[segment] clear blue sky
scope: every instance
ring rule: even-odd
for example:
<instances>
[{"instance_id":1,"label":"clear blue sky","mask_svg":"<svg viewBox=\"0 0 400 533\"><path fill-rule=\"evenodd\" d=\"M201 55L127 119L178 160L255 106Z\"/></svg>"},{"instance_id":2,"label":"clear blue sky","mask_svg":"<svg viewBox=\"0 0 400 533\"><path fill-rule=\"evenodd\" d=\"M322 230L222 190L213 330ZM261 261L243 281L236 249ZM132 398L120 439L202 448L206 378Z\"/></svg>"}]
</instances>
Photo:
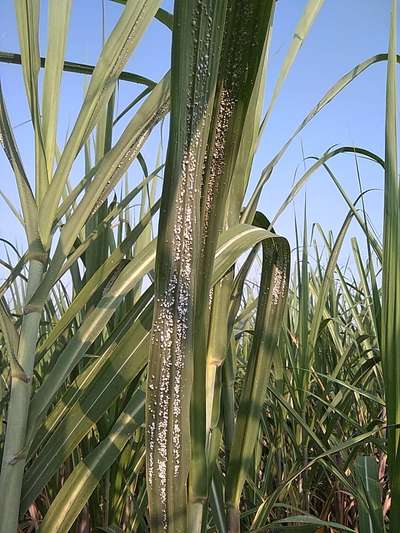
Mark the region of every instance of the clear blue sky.
<instances>
[{"instance_id":1,"label":"clear blue sky","mask_svg":"<svg viewBox=\"0 0 400 533\"><path fill-rule=\"evenodd\" d=\"M298 56L275 107L255 161L253 179L257 179L261 170L323 94L342 75L367 57L387 50L390 4L390 0L326 0L324 5ZM385 62L372 67L349 86L304 130L275 170L272 178L264 190L260 208L271 218L287 194L297 172L304 170L302 150L305 156L321 155L332 145L357 145L384 155ZM102 0L74 0L66 60L95 64L102 45ZM0 76L11 119L27 170L32 171L32 132L30 123L22 125L29 117L24 93L20 68L14 65L0 64ZM320 222L324 229L336 232L342 223L347 210L339 194L322 170L313 176L306 187L309 222ZM149 28L143 40L125 69L159 80L166 71L170 60L170 33L164 26L155 20ZM306 4L306 0L279 0L277 4L266 90L267 102L296 25ZM82 100L85 81L82 76L68 73L64 75L59 131L59 142L61 146L70 130ZM377 166L362 160L360 164L363 187L381 189L366 196L368 210L379 231L381 226L383 175ZM18 52L18 44L12 0L0 0L0 50ZM358 191L354 160L349 154L336 159L331 166L351 197L356 198ZM24 249L24 241L18 226L0 197L1 215L0 237L6 237ZM16 194L12 174L2 152L0 158L0 189L16 202ZM294 247L293 206L278 220L277 231L288 236ZM106 34L113 27L122 9L121 5L105 0ZM121 83L117 104L121 110L138 92L133 84ZM154 168L159 135L157 130L144 151L150 169ZM47 1L42 0L41 56L46 54ZM81 177L81 162L78 161L73 170L72 180ZM132 183L140 176L137 167L133 166L129 176ZM304 198L302 193L296 203L296 211L301 216ZM171 11L173 2L169 0L162 5ZM350 234L361 235L354 223Z\"/></svg>"}]
</instances>

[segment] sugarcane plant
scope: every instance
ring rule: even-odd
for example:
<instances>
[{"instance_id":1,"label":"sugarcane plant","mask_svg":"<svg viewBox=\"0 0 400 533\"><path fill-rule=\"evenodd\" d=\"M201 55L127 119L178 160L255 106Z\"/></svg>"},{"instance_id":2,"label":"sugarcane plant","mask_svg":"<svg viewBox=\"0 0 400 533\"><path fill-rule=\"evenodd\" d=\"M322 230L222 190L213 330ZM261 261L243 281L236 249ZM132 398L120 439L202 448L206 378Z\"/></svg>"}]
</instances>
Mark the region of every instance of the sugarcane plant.
<instances>
[{"instance_id":1,"label":"sugarcane plant","mask_svg":"<svg viewBox=\"0 0 400 533\"><path fill-rule=\"evenodd\" d=\"M24 150L17 146L3 91L0 84L0 141L18 187L19 209L4 197L23 227L28 248L22 254L6 240L6 258L1 264L10 272L0 286L0 418L5 428L0 430L0 533L38 530L45 533L76 531L205 532L338 530L395 533L400 504L398 427L399 381L395 342L399 335L399 190L396 153L396 0L393 4L389 53L372 56L343 76L317 103L261 173L252 191L249 186L254 156L282 86L324 0L308 0L263 116L264 90L276 0L175 0L173 15L160 7L160 0L114 0L121 4L121 14L105 43L95 66L64 60L72 0L48 1L47 52L41 56L39 48L40 0L14 0L20 47L18 53L0 52L0 59L22 69L34 140L34 169L24 166ZM388 61L385 161L367 149L341 146L319 156L297 181L276 216L270 220L259 209L260 194L293 140L330 101L361 73L379 61ZM279 215L295 197L309 177L321 167L336 184L350 210L336 238L318 228L313 232L315 265L310 265L307 215L305 210L302 242L291 243L276 233ZM332 159L347 153L368 158L385 177L384 245L373 233L363 206L364 191L355 201L348 197L329 166ZM171 70L158 82L123 70L153 17L172 32ZM64 72L89 76L80 110L63 148L58 145L60 97ZM369 260L363 262L357 241L352 242L357 274L351 278L339 265L340 250L353 219L365 233ZM169 115L168 149L164 163L162 141L154 169L149 169L141 149L151 135L158 134ZM128 106L119 112L116 99L121 82L140 88ZM132 185L128 170L133 165L143 176ZM82 160L82 179L73 180L76 160ZM326 265L316 237L317 229L327 255ZM132 203L139 202L139 219L132 217ZM376 271L383 266L382 290ZM296 268L290 269L293 248Z\"/></svg>"}]
</instances>

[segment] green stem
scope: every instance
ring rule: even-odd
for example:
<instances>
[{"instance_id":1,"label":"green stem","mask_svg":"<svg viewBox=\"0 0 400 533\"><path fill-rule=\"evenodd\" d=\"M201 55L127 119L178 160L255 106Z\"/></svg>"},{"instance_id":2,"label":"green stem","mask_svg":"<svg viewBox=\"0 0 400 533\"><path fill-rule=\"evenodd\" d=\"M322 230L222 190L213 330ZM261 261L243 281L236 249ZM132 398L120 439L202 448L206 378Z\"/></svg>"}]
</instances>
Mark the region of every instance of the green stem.
<instances>
[{"instance_id":1,"label":"green stem","mask_svg":"<svg viewBox=\"0 0 400 533\"><path fill-rule=\"evenodd\" d=\"M21 489L26 459L25 441L27 422L31 396L33 369L35 357L35 350L41 314L41 310L35 310L24 315L22 325L18 353L18 362L25 375L24 379L19 375L12 375L10 399L7 420L7 425L0 480L0 533L10 533L17 530L20 501ZM33 260L30 265L26 301L28 301L41 282L44 266L42 262Z\"/></svg>"}]
</instances>

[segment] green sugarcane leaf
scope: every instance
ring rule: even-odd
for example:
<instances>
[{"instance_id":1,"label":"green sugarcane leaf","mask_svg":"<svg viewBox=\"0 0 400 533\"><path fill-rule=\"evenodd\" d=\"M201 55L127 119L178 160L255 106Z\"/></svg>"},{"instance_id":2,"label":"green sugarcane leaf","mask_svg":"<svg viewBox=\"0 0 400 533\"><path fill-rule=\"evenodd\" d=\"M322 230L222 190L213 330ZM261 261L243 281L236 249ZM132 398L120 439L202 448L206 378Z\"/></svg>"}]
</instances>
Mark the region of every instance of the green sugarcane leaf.
<instances>
[{"instance_id":1,"label":"green sugarcane leaf","mask_svg":"<svg viewBox=\"0 0 400 533\"><path fill-rule=\"evenodd\" d=\"M258 433L259 422L267 388L273 357L276 347L286 302L290 272L290 250L287 240L281 237L273 237L263 243L263 262L254 338L241 397L227 474L226 499L230 508L229 527L237 527L239 501L243 486L249 471Z\"/></svg>"},{"instance_id":2,"label":"green sugarcane leaf","mask_svg":"<svg viewBox=\"0 0 400 533\"><path fill-rule=\"evenodd\" d=\"M194 356L194 377L191 408L192 430L192 453L189 480L189 491L191 502L191 514L188 527L194 531L198 531L200 522L206 520L207 508L205 504L208 492L208 477L203 474L207 467L206 452L212 412L218 413L217 370L216 351L219 358L224 358L229 345L227 337L227 321L232 278L231 274L216 287L213 294L213 310L209 317L210 265L215 252L219 232L238 222L248 175L238 175L239 169L243 164L247 173L251 168L243 162L245 146L254 147L254 125L250 121L257 118L262 99L263 63L268 45L275 2L243 1L228 2L210 133L209 144L206 155L201 204L202 227L202 249L198 268L203 273L199 278L198 292L200 296L195 311L196 342ZM219 326L220 336L214 335Z\"/></svg>"},{"instance_id":3,"label":"green sugarcane leaf","mask_svg":"<svg viewBox=\"0 0 400 533\"><path fill-rule=\"evenodd\" d=\"M98 166L94 167L90 174L96 174L88 187L84 197L62 228L57 247L51 260L45 277L39 289L32 299L31 305L42 306L47 299L49 292L60 274L63 264L73 245L82 227L90 216L104 201L126 171L133 160L139 152L144 142L154 127L163 117L169 109L169 76L168 73L155 88L132 119L115 145L101 160Z\"/></svg>"},{"instance_id":4,"label":"green sugarcane leaf","mask_svg":"<svg viewBox=\"0 0 400 533\"><path fill-rule=\"evenodd\" d=\"M398 171L397 114L397 74L396 70L397 30L397 0L392 0L392 8L388 60L386 96L385 160L384 214L383 231L384 237L382 273L382 308L381 345L388 424L388 458L392 500L391 507L390 532L394 533L398 528L400 521L400 373L400 366L398 361L400 330L400 219L399 215L400 203L400 185Z\"/></svg>"},{"instance_id":5,"label":"green sugarcane leaf","mask_svg":"<svg viewBox=\"0 0 400 533\"><path fill-rule=\"evenodd\" d=\"M105 289L104 293L98 304L85 318L79 329L69 342L55 363L51 371L47 375L43 383L36 392L31 402L30 415L30 423L31 429L35 428L37 421L47 409L52 400L72 370L80 360L89 346L95 341L114 313L120 301L152 267L154 260L155 242L152 242L139 254L124 267L109 289Z\"/></svg>"},{"instance_id":6,"label":"green sugarcane leaf","mask_svg":"<svg viewBox=\"0 0 400 533\"><path fill-rule=\"evenodd\" d=\"M63 71L77 74L90 75L92 74L95 68L93 65L68 61L64 61L63 66ZM153 88L156 84L153 80L131 72L122 71L119 76L119 80L145 85L148 88ZM22 59L20 54L0 51L0 62L21 65L22 63ZM46 62L46 57L40 57L40 67L44 69Z\"/></svg>"},{"instance_id":7,"label":"green sugarcane leaf","mask_svg":"<svg viewBox=\"0 0 400 533\"><path fill-rule=\"evenodd\" d=\"M40 527L42 533L67 533L105 473L109 469L119 456L135 429L144 422L144 406L145 394L139 389L133 395L116 421L107 437L78 464L70 475L50 507Z\"/></svg>"},{"instance_id":8,"label":"green sugarcane leaf","mask_svg":"<svg viewBox=\"0 0 400 533\"><path fill-rule=\"evenodd\" d=\"M375 161L382 166L384 166L383 161L374 153L364 149L356 147L341 147L333 150L329 150L320 158L299 178L291 189L287 197L278 210L271 223L272 225L275 224L278 218L292 201L313 173L321 166L325 165L326 161L343 153L359 153Z\"/></svg>"},{"instance_id":9,"label":"green sugarcane leaf","mask_svg":"<svg viewBox=\"0 0 400 533\"><path fill-rule=\"evenodd\" d=\"M41 412L42 408L34 394L28 435L38 434L30 447L32 455L39 447L42 451L32 462L25 475L24 480L21 508L26 509L91 428L129 384L144 368L147 363L150 340L150 331L154 305L147 300L143 300L147 307L143 310L139 300L137 305L141 315L128 327L122 326L105 350L70 386L64 396L53 409L41 429L36 426L34 409ZM216 283L232 266L245 251L252 248L264 239L269 239L272 234L261 228L240 224L223 233L220 239L220 244L217 250L212 282ZM131 311L134 319L135 311Z\"/></svg>"},{"instance_id":10,"label":"green sugarcane leaf","mask_svg":"<svg viewBox=\"0 0 400 533\"><path fill-rule=\"evenodd\" d=\"M64 56L67 39L72 0L61 0L58 2L50 2L48 8L48 25L49 31L48 35L47 50L43 88L42 115L42 123L43 139L46 167L41 170L50 182L52 177L57 138L57 122L61 84L64 62Z\"/></svg>"},{"instance_id":11,"label":"green sugarcane leaf","mask_svg":"<svg viewBox=\"0 0 400 533\"><path fill-rule=\"evenodd\" d=\"M260 136L261 136L271 114L275 103L278 97L282 87L287 77L300 49L316 18L325 0L309 0L304 10L303 14L296 27L291 44L279 73L279 76L275 84L268 108L263 118L260 128Z\"/></svg>"},{"instance_id":12,"label":"green sugarcane leaf","mask_svg":"<svg viewBox=\"0 0 400 533\"><path fill-rule=\"evenodd\" d=\"M155 16L155 17L167 27L171 30L172 30L173 26L173 15L166 10L161 8L159 8ZM126 4L127 0L111 0L113 1L120 4Z\"/></svg>"},{"instance_id":13,"label":"green sugarcane leaf","mask_svg":"<svg viewBox=\"0 0 400 533\"><path fill-rule=\"evenodd\" d=\"M128 2L119 20L104 46L91 78L82 107L66 145L51 183L41 203L39 211L39 230L43 241L48 246L52 227L57 211L59 202L75 158L90 134L97 121L99 112L108 102L115 88L115 84L119 77L125 64L143 35L145 30L159 7L159 0L140 0Z\"/></svg>"},{"instance_id":14,"label":"green sugarcane leaf","mask_svg":"<svg viewBox=\"0 0 400 533\"><path fill-rule=\"evenodd\" d=\"M286 152L292 142L310 121L348 85L363 72L376 63L387 60L388 54L378 54L367 59L353 68L336 82L325 94L321 100L317 103L274 157L263 170L257 183L253 190L251 197L241 218L245 222L252 220L258 204L263 187L270 177L274 168ZM397 62L400 62L400 56L397 56Z\"/></svg>"},{"instance_id":15,"label":"green sugarcane leaf","mask_svg":"<svg viewBox=\"0 0 400 533\"><path fill-rule=\"evenodd\" d=\"M126 253L146 226L153 213L150 212L126 237L119 247L115 248L113 252L97 270L79 292L75 299L71 303L45 339L38 347L36 359L39 360L43 357L47 350L49 350L59 337L72 321L82 310L89 301L91 297L100 287L108 284L114 277L114 280L119 273L127 264Z\"/></svg>"},{"instance_id":16,"label":"green sugarcane leaf","mask_svg":"<svg viewBox=\"0 0 400 533\"><path fill-rule=\"evenodd\" d=\"M21 54L21 61L24 78L26 93L30 110L34 130L35 146L35 193L38 200L42 199L47 187L46 157L41 120L41 112L39 104L39 90L38 86L40 66L39 39L39 20L40 0L15 0L15 8Z\"/></svg>"},{"instance_id":17,"label":"green sugarcane leaf","mask_svg":"<svg viewBox=\"0 0 400 533\"><path fill-rule=\"evenodd\" d=\"M148 304L134 324L110 345L102 357L95 361L71 388L71 392L67 394L56 409L55 417L51 417L45 432L39 434L40 440L47 439L41 449L41 453L34 460L25 474L22 492L21 508L26 510L60 466L84 437L129 384L143 369L147 361L150 339L152 312L152 304Z\"/></svg>"},{"instance_id":18,"label":"green sugarcane leaf","mask_svg":"<svg viewBox=\"0 0 400 533\"><path fill-rule=\"evenodd\" d=\"M275 531L276 526L280 524L289 524L294 522L312 525L312 528L307 530L311 533L315 532L315 528L328 527L336 529L334 530L342 531L350 533L356 533L355 530L344 525L334 522L322 520L317 517L313 516L301 515L292 516L279 520L273 522L269 524L263 529L266 531L270 530ZM296 527L289 527L287 531L296 531ZM276 530L280 532L286 532L287 527L286 528L278 529ZM298 528L297 531L301 532L303 530ZM260 531L258 530L252 530L255 531Z\"/></svg>"},{"instance_id":19,"label":"green sugarcane leaf","mask_svg":"<svg viewBox=\"0 0 400 533\"><path fill-rule=\"evenodd\" d=\"M384 525L382 509L382 501L381 488L378 476L378 465L375 456L358 456L354 463L353 470L355 478L359 487L359 491L364 494L366 501L368 505L366 506L364 501L360 501L358 505L360 533L378 533L385 530Z\"/></svg>"},{"instance_id":20,"label":"green sugarcane leaf","mask_svg":"<svg viewBox=\"0 0 400 533\"><path fill-rule=\"evenodd\" d=\"M168 151L164 179L160 215L155 278L155 303L152 348L149 363L146 409L147 482L151 530L157 531L167 529L185 532L188 527L186 516L187 482L190 457L190 434L189 413L193 374L193 354L197 320L195 314L201 298L199 268L201 271L202 227L200 200L203 187L203 171L216 86L226 7L226 0L218 2L192 0L175 3L171 79L171 116ZM193 450L193 458L199 458L198 450ZM204 448L200 458L205 466ZM212 256L206 273L212 269Z\"/></svg>"}]
</instances>

